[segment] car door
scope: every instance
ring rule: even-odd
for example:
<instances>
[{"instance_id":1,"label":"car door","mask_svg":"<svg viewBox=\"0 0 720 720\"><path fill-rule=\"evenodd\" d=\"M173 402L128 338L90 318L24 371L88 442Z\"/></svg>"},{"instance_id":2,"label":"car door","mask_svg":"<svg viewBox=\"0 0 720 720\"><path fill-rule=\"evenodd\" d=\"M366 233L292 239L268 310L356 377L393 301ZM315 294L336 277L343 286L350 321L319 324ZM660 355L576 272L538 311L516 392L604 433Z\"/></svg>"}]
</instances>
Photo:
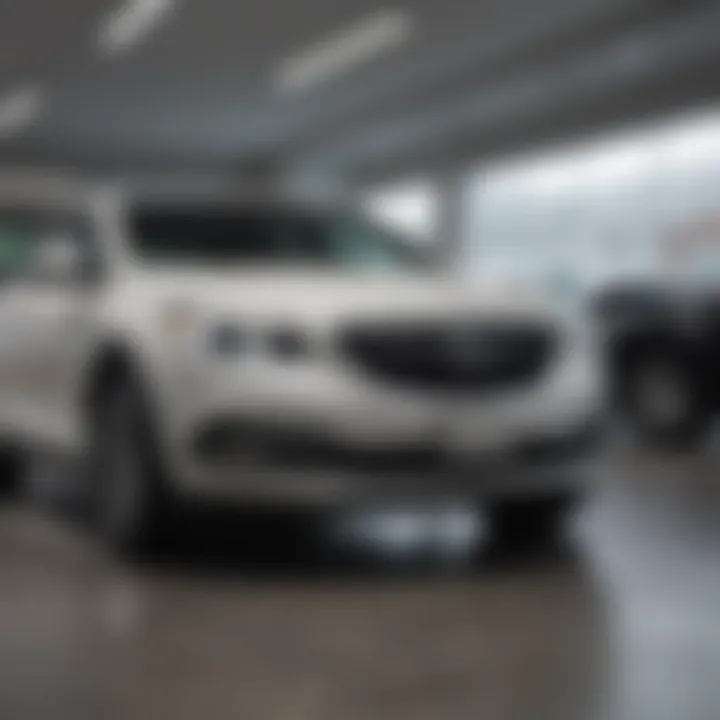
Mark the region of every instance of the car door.
<instances>
[{"instance_id":1,"label":"car door","mask_svg":"<svg viewBox=\"0 0 720 720\"><path fill-rule=\"evenodd\" d=\"M22 282L18 283L14 298L15 314L21 329L13 357L19 384L17 389L24 423L35 437L64 445L73 443L79 436L81 419L78 401L82 367L92 350L97 334L97 299L101 283L100 260L91 221L76 213L52 211L44 214L35 229L32 254Z\"/></svg>"}]
</instances>

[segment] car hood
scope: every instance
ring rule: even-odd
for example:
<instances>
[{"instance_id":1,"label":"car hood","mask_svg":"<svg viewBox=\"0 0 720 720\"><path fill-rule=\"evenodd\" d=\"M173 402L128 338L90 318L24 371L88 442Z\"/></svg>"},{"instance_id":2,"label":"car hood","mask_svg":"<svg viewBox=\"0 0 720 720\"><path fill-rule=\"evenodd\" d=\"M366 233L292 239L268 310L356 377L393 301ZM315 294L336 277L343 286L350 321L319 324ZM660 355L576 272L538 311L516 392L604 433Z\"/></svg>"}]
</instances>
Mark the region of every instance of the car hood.
<instances>
[{"instance_id":1,"label":"car hood","mask_svg":"<svg viewBox=\"0 0 720 720\"><path fill-rule=\"evenodd\" d=\"M311 323L325 323L357 319L466 315L549 320L557 314L547 298L527 287L465 283L449 277L425 275L364 275L336 272L298 271L173 271L149 272L134 282L134 297L147 299L150 295L155 302L166 303L173 302L196 306L203 312L235 315L240 318L280 321L294 320Z\"/></svg>"}]
</instances>

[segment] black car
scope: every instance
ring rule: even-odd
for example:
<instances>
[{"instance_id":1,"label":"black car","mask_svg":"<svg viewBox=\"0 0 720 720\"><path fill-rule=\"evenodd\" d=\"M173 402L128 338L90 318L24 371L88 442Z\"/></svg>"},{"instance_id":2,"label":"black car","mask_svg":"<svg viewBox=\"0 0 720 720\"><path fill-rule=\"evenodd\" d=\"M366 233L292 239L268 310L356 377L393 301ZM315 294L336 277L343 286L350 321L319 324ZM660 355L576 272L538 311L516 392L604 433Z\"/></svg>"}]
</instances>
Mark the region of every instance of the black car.
<instances>
[{"instance_id":1,"label":"black car","mask_svg":"<svg viewBox=\"0 0 720 720\"><path fill-rule=\"evenodd\" d=\"M711 428L713 418L720 408L720 288L682 286L659 282L655 283L629 283L607 288L596 297L593 304L594 315L601 329L613 396L622 415L630 420L634 428L646 439L677 443L695 442L703 438Z\"/></svg>"}]
</instances>

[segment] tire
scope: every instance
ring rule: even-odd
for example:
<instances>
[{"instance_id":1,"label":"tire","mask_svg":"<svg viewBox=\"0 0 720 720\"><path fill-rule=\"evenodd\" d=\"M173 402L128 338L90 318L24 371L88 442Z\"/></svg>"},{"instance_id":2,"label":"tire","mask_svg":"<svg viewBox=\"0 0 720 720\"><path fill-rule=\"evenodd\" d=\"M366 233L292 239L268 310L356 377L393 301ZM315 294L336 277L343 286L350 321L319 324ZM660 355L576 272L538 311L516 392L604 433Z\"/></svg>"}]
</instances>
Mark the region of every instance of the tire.
<instances>
[{"instance_id":1,"label":"tire","mask_svg":"<svg viewBox=\"0 0 720 720\"><path fill-rule=\"evenodd\" d=\"M174 506L162 468L150 411L140 383L136 377L128 372L116 376L98 395L94 402L90 443L90 501L92 517L101 536L112 549L127 557L137 557L155 549L166 534L174 510Z\"/></svg>"},{"instance_id":2,"label":"tire","mask_svg":"<svg viewBox=\"0 0 720 720\"><path fill-rule=\"evenodd\" d=\"M568 491L547 496L510 498L490 501L487 506L492 536L495 542L518 544L528 542L546 544L551 542L556 543L561 540L567 518L576 507L579 497L578 492Z\"/></svg>"},{"instance_id":3,"label":"tire","mask_svg":"<svg viewBox=\"0 0 720 720\"><path fill-rule=\"evenodd\" d=\"M709 405L694 381L690 371L680 359L669 350L645 355L635 359L625 373L621 401L626 414L630 419L632 430L641 440L654 444L677 447L691 447L700 443L709 432L711 425L711 414Z\"/></svg>"},{"instance_id":4,"label":"tire","mask_svg":"<svg viewBox=\"0 0 720 720\"><path fill-rule=\"evenodd\" d=\"M0 450L0 497L13 497L17 495L20 486L22 482L24 469L24 459L23 454L19 448L7 447L3 446Z\"/></svg>"}]
</instances>

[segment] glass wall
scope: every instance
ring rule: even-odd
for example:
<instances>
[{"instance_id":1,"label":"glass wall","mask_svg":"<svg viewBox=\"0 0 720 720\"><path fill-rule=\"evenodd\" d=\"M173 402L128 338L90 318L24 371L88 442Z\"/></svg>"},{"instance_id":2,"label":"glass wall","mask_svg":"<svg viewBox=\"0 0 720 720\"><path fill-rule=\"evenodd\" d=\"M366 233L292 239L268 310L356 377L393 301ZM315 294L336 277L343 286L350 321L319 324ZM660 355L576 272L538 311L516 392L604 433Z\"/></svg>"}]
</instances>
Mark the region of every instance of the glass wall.
<instances>
[{"instance_id":1,"label":"glass wall","mask_svg":"<svg viewBox=\"0 0 720 720\"><path fill-rule=\"evenodd\" d=\"M478 171L470 179L466 233L467 264L473 274L482 275L541 278L560 283L594 286L619 277L652 275L663 271L704 272L720 269L720 112L708 112L613 138L565 148Z\"/></svg>"}]
</instances>

